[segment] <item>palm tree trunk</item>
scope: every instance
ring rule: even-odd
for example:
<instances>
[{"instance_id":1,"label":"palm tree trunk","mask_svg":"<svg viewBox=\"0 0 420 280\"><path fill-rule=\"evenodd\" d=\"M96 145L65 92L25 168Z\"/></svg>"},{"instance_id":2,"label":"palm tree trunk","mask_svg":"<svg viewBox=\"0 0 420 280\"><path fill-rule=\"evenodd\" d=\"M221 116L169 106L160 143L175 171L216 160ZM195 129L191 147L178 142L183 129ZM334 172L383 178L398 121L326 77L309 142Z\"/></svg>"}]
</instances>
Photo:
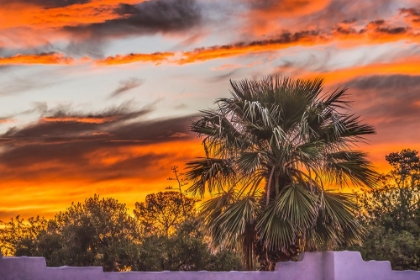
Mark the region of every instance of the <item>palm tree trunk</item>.
<instances>
[{"instance_id":1,"label":"palm tree trunk","mask_svg":"<svg viewBox=\"0 0 420 280\"><path fill-rule=\"evenodd\" d=\"M248 270L254 270L254 247L256 240L255 241L256 238L255 223L250 224L250 223L245 226L245 231L243 235L242 245L243 249L242 251L243 253L243 262L245 265L245 269Z\"/></svg>"},{"instance_id":2,"label":"palm tree trunk","mask_svg":"<svg viewBox=\"0 0 420 280\"><path fill-rule=\"evenodd\" d=\"M271 171L268 181L266 191L266 196L267 194L266 201L266 206L268 206L269 205L270 197L271 188L273 175L274 174L275 166L273 166L271 170Z\"/></svg>"}]
</instances>

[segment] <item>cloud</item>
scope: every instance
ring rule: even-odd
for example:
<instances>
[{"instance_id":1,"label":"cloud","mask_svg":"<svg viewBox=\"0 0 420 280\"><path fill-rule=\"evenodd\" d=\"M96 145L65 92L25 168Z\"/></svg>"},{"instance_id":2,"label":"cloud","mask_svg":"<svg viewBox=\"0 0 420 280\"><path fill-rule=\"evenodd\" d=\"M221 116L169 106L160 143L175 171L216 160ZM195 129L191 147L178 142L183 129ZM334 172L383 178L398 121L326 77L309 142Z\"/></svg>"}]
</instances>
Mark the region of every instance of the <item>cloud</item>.
<instances>
[{"instance_id":1,"label":"cloud","mask_svg":"<svg viewBox=\"0 0 420 280\"><path fill-rule=\"evenodd\" d=\"M285 48L296 45L307 46L312 46L318 43L322 43L326 40L316 31L303 31L294 33L285 32L270 39L252 41L250 42L240 42L232 44L219 46L215 46L203 48L198 48L192 51L186 52L183 53L183 58L178 61L179 64L183 64L222 58L232 57L242 55L279 50Z\"/></svg>"},{"instance_id":2,"label":"cloud","mask_svg":"<svg viewBox=\"0 0 420 280\"><path fill-rule=\"evenodd\" d=\"M373 75L358 77L347 82L353 103L354 111L358 114L368 123L374 126L377 130L377 134L371 138L373 144L365 149L373 149L370 153L377 157L385 154L384 149L392 151L397 151L403 148L415 148L418 144L418 121L420 118L420 75L384 74L386 75Z\"/></svg>"},{"instance_id":3,"label":"cloud","mask_svg":"<svg viewBox=\"0 0 420 280\"><path fill-rule=\"evenodd\" d=\"M391 90L393 91L397 89L401 89L405 91L415 88L420 87L420 76L402 75L395 74L397 75L376 75L364 77L359 77L352 80L347 83L349 87L358 89L363 90L370 90L374 89L379 90Z\"/></svg>"},{"instance_id":4,"label":"cloud","mask_svg":"<svg viewBox=\"0 0 420 280\"><path fill-rule=\"evenodd\" d=\"M29 5L24 1L11 1L0 6L0 11L2 14L2 21L0 25L0 29L9 29L26 28L33 31L31 32L38 31L48 32L54 29L60 29L66 26L73 26L96 23L117 18L120 16L113 12L119 1L114 1L99 0L95 1L90 1L83 4L75 4L62 7L46 8L33 5ZM132 0L127 0L124 2L132 2Z\"/></svg>"},{"instance_id":5,"label":"cloud","mask_svg":"<svg viewBox=\"0 0 420 280\"><path fill-rule=\"evenodd\" d=\"M52 65L57 64L61 64L68 65L74 62L73 59L60 53L50 52L49 53L31 54L18 54L13 56L7 57L0 57L0 65L16 65L43 64Z\"/></svg>"},{"instance_id":6,"label":"cloud","mask_svg":"<svg viewBox=\"0 0 420 280\"><path fill-rule=\"evenodd\" d=\"M293 18L298 18L302 16L315 13L325 8L331 1L329 0L313 0L309 1L305 0L268 0L264 1L256 0L245 1L248 5L248 10L243 15L245 22L244 28L247 33L251 33L259 35L271 34L274 30L278 30L281 25L279 23L282 19Z\"/></svg>"},{"instance_id":7,"label":"cloud","mask_svg":"<svg viewBox=\"0 0 420 280\"><path fill-rule=\"evenodd\" d=\"M138 35L173 32L179 32L188 30L200 24L201 20L201 15L199 5L193 0L155 0L153 1L146 1L137 5L125 4L120 4L112 11L116 16L115 18L89 24L64 26L63 30L86 37L102 38L107 37L119 37L133 35Z\"/></svg>"},{"instance_id":8,"label":"cloud","mask_svg":"<svg viewBox=\"0 0 420 280\"><path fill-rule=\"evenodd\" d=\"M128 79L120 81L120 85L111 93L111 97L114 97L122 94L130 90L138 87L142 85L144 82L142 79L134 77Z\"/></svg>"},{"instance_id":9,"label":"cloud","mask_svg":"<svg viewBox=\"0 0 420 280\"><path fill-rule=\"evenodd\" d=\"M416 75L403 75L397 74L395 75L376 75L356 78L346 83L351 90L359 93L355 97L360 107L361 114L379 125L386 126L386 130L392 130L397 131L402 129L399 126L405 127L408 123L417 123L420 118L420 76ZM398 134L400 138L403 134Z\"/></svg>"},{"instance_id":10,"label":"cloud","mask_svg":"<svg viewBox=\"0 0 420 280\"><path fill-rule=\"evenodd\" d=\"M357 65L350 67L346 67L338 69L321 69L321 71L302 71L299 77L306 78L322 77L329 83L338 84L347 82L357 77L370 76L373 74L382 75L418 75L418 66L420 62L420 56L416 55L407 55L400 58L385 62L381 61L375 61L365 65Z\"/></svg>"},{"instance_id":11,"label":"cloud","mask_svg":"<svg viewBox=\"0 0 420 280\"><path fill-rule=\"evenodd\" d=\"M161 143L172 142L174 135L183 135L191 137L188 131L188 127L191 117L181 117L177 118L146 121L141 118L151 112L150 107L135 111L130 111L127 106L120 106L97 113L90 113L72 112L62 108L54 110L49 110L46 116L42 116L37 122L21 128L13 127L0 136L0 142L2 146L2 152L0 152L0 165L8 168L24 168L29 166L52 162L57 162L64 165L68 164L73 165L85 166L88 154L93 153L98 150L105 149L113 150L126 147L133 147ZM94 169L101 167L90 166ZM38 172L43 173L42 168Z\"/></svg>"},{"instance_id":12,"label":"cloud","mask_svg":"<svg viewBox=\"0 0 420 280\"><path fill-rule=\"evenodd\" d=\"M0 4L4 5L18 2L22 2L28 5L33 5L45 8L51 8L64 7L69 6L75 4L85 4L91 1L92 0L27 0L23 1L13 0L0 0Z\"/></svg>"},{"instance_id":13,"label":"cloud","mask_svg":"<svg viewBox=\"0 0 420 280\"><path fill-rule=\"evenodd\" d=\"M352 22L357 26L357 30L368 22L374 21L378 19L391 19L396 22L398 22L399 8L404 5L406 1L386 0L381 0L379 6L377 0L350 1L346 0L316 0L312 1L272 0L265 1L251 0L247 0L248 5L248 9L241 13L240 17L244 23L239 29L248 37L253 36L268 36L280 30L286 29L290 32L298 32L303 29L317 30L322 33L330 33L332 29L342 22ZM407 22L410 21L407 17Z\"/></svg>"},{"instance_id":14,"label":"cloud","mask_svg":"<svg viewBox=\"0 0 420 280\"><path fill-rule=\"evenodd\" d=\"M15 122L15 120L9 117L0 117L0 125L2 124L6 124Z\"/></svg>"},{"instance_id":15,"label":"cloud","mask_svg":"<svg viewBox=\"0 0 420 280\"><path fill-rule=\"evenodd\" d=\"M57 50L65 51L67 54L83 56L87 54L96 58L102 56L103 45L116 38L147 35L175 33L181 34L202 24L201 5L194 0L155 0L151 1L141 0L97 0L93 1L85 0L28 0L0 0L0 13L2 17L0 28L2 35L0 39L0 47L25 51L25 48L41 47L48 43ZM44 52L50 51L43 48ZM68 44L67 48L64 44Z\"/></svg>"},{"instance_id":16,"label":"cloud","mask_svg":"<svg viewBox=\"0 0 420 280\"><path fill-rule=\"evenodd\" d=\"M420 8L403 8L401 9L400 10L400 14L404 16L404 18L408 24L416 27L420 27Z\"/></svg>"},{"instance_id":17,"label":"cloud","mask_svg":"<svg viewBox=\"0 0 420 280\"><path fill-rule=\"evenodd\" d=\"M37 122L21 127L15 127L0 135L0 169L3 185L0 191L1 197L8 197L8 201L2 201L0 218L10 217L11 213L19 213L25 216L40 214L50 216L56 211L62 210L69 205L71 201L79 201L96 193L122 199L132 208L135 201L141 201L147 193L158 190L160 185L166 186L165 180L170 174L170 166L175 165L183 166L185 162L201 154L200 140L195 138L189 131L189 125L193 119L190 115L167 119L151 119L147 118L152 109L148 107L136 110L125 104L99 112L76 112L68 106L53 109L43 108L39 109L44 113ZM26 197L21 193L31 193L31 198ZM16 192L17 187L21 192Z\"/></svg>"},{"instance_id":18,"label":"cloud","mask_svg":"<svg viewBox=\"0 0 420 280\"><path fill-rule=\"evenodd\" d=\"M56 81L52 82L52 81L48 79L48 81L44 79L46 77L41 75L29 75L22 78L18 77L12 78L1 84L0 89L0 96L9 96L17 94L31 90L43 88L53 85ZM50 79L53 75L50 75Z\"/></svg>"},{"instance_id":19,"label":"cloud","mask_svg":"<svg viewBox=\"0 0 420 280\"><path fill-rule=\"evenodd\" d=\"M151 62L157 65L161 64L163 62L168 60L168 58L173 57L175 54L171 52L157 52L148 54L137 53L133 53L126 55L121 55L111 56L101 59L96 60L97 65L116 65L133 63L140 62Z\"/></svg>"},{"instance_id":20,"label":"cloud","mask_svg":"<svg viewBox=\"0 0 420 280\"><path fill-rule=\"evenodd\" d=\"M211 83L215 83L223 81L227 81L233 78L234 74L240 69L234 69L226 73L218 75L215 76L207 79L207 81Z\"/></svg>"},{"instance_id":21,"label":"cloud","mask_svg":"<svg viewBox=\"0 0 420 280\"><path fill-rule=\"evenodd\" d=\"M330 0L316 0L312 1L302 0L268 0L264 1L254 0L248 0L249 4L250 10L254 12L260 12L271 13L277 15L290 16L294 16L312 13L316 12L324 8L330 3Z\"/></svg>"}]
</instances>

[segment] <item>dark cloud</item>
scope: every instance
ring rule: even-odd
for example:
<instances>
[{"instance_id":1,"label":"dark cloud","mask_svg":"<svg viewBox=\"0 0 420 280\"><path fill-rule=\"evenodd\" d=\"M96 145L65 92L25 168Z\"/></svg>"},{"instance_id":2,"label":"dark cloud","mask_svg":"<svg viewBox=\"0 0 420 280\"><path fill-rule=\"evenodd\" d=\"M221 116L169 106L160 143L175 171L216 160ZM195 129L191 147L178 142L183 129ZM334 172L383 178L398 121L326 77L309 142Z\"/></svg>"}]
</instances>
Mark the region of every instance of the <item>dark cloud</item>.
<instances>
[{"instance_id":1,"label":"dark cloud","mask_svg":"<svg viewBox=\"0 0 420 280\"><path fill-rule=\"evenodd\" d=\"M102 38L92 38L82 41L71 41L64 49L65 53L74 56L86 56L86 55L93 58L101 58L104 56L103 49L107 44L107 42L106 41L101 39Z\"/></svg>"},{"instance_id":2,"label":"dark cloud","mask_svg":"<svg viewBox=\"0 0 420 280\"><path fill-rule=\"evenodd\" d=\"M44 176L53 177L74 178L79 176L89 178L89 180L96 181L135 176L142 167L157 166L155 162L168 157L167 153L150 150L142 154L124 154L119 150L123 148L140 147L145 145L170 143L179 140L179 136L183 139L190 139L194 136L189 133L188 127L193 117L187 116L170 119L146 120L142 118L152 110L146 109L131 111L124 107L110 109L100 113L90 114L59 110L52 114L43 117L36 123L20 128L13 128L0 136L0 144L2 148L0 155L0 164L3 174L8 174L9 179L17 177L21 180L30 180ZM109 155L125 156L125 158L105 164L97 164L101 159ZM152 176L144 173L143 177ZM73 174L77 171L81 174Z\"/></svg>"},{"instance_id":3,"label":"dark cloud","mask_svg":"<svg viewBox=\"0 0 420 280\"><path fill-rule=\"evenodd\" d=\"M391 27L387 26L385 21L381 19L381 20L372 21L369 25L371 25L375 27L375 32L379 33L394 34L402 34L407 32L409 28L405 27ZM365 30L360 31L363 32L365 32Z\"/></svg>"},{"instance_id":4,"label":"dark cloud","mask_svg":"<svg viewBox=\"0 0 420 280\"><path fill-rule=\"evenodd\" d=\"M90 0L0 0L0 4L7 4L19 2L26 4L30 4L38 6L45 8L53 8L64 7L75 4L84 4L90 2Z\"/></svg>"},{"instance_id":5,"label":"dark cloud","mask_svg":"<svg viewBox=\"0 0 420 280\"><path fill-rule=\"evenodd\" d=\"M420 87L420 76L398 75L390 75L386 76L378 75L376 76L360 77L353 80L347 83L350 88L361 89L361 90L366 89L389 90L398 90L398 89L406 91L410 90L414 88Z\"/></svg>"},{"instance_id":6,"label":"dark cloud","mask_svg":"<svg viewBox=\"0 0 420 280\"><path fill-rule=\"evenodd\" d=\"M223 74L217 75L207 79L208 82L212 83L216 83L221 81L225 81L225 82L233 78L234 74L239 71L237 70L239 69L234 69L236 70L233 70Z\"/></svg>"},{"instance_id":7,"label":"dark cloud","mask_svg":"<svg viewBox=\"0 0 420 280\"><path fill-rule=\"evenodd\" d=\"M417 123L420 118L420 76L398 75L375 75L373 76L363 77L357 78L347 83L347 85L354 94L356 108L361 115L368 120L371 120L375 124L385 126L386 130L391 130L398 131L402 129L410 123Z\"/></svg>"},{"instance_id":8,"label":"dark cloud","mask_svg":"<svg viewBox=\"0 0 420 280\"><path fill-rule=\"evenodd\" d=\"M311 38L315 37L320 36L320 32L313 30L303 30L305 31L293 32L295 33L289 32L284 32L278 36L275 36L274 38L266 40L259 41L259 40L246 44L246 45L250 46L254 46L272 44L283 44L297 42L302 39L307 38ZM239 43L235 46L238 46L245 45L245 43Z\"/></svg>"},{"instance_id":9,"label":"dark cloud","mask_svg":"<svg viewBox=\"0 0 420 280\"><path fill-rule=\"evenodd\" d=\"M263 0L265 1L257 0L248 0L248 5L252 11L253 10L267 11L271 12L275 10L282 13L294 12L297 10L302 10L309 6L315 2L317 1L309 0Z\"/></svg>"},{"instance_id":10,"label":"dark cloud","mask_svg":"<svg viewBox=\"0 0 420 280\"><path fill-rule=\"evenodd\" d=\"M318 29L328 29L340 23L354 23L358 22L362 23L372 21L372 19L387 18L395 15L395 4L394 0L381 0L380 4L379 6L377 0L350 1L346 0L333 0L325 8L313 13L296 18L293 22L295 26L301 28L316 23Z\"/></svg>"},{"instance_id":11,"label":"dark cloud","mask_svg":"<svg viewBox=\"0 0 420 280\"><path fill-rule=\"evenodd\" d=\"M111 97L114 97L122 94L130 90L138 87L142 85L144 82L142 79L134 77L130 78L129 79L120 81L120 85L111 93Z\"/></svg>"},{"instance_id":12,"label":"dark cloud","mask_svg":"<svg viewBox=\"0 0 420 280\"><path fill-rule=\"evenodd\" d=\"M321 73L326 72L331 70L329 65L335 55L338 55L332 49L325 48L323 52L314 54L314 53L309 52L305 55L305 59L297 60L290 59L286 57L279 60L280 63L274 68L272 73L278 75L292 77L300 77L306 73L311 72L320 73L321 77L323 75Z\"/></svg>"},{"instance_id":13,"label":"dark cloud","mask_svg":"<svg viewBox=\"0 0 420 280\"><path fill-rule=\"evenodd\" d=\"M364 29L362 32L358 31L353 28L345 26L338 26L334 31L336 32L344 35L357 34L359 33L360 34L365 31Z\"/></svg>"},{"instance_id":14,"label":"dark cloud","mask_svg":"<svg viewBox=\"0 0 420 280\"><path fill-rule=\"evenodd\" d=\"M263 1L257 0L253 0L249 2L249 6L251 9L262 10L269 10L276 6L279 2L283 2L284 1L269 0Z\"/></svg>"},{"instance_id":15,"label":"dark cloud","mask_svg":"<svg viewBox=\"0 0 420 280\"><path fill-rule=\"evenodd\" d=\"M401 10L400 8L400 13L407 16L411 17L411 19L413 22L420 23L420 7L419 9L415 8L402 8Z\"/></svg>"},{"instance_id":16,"label":"dark cloud","mask_svg":"<svg viewBox=\"0 0 420 280\"><path fill-rule=\"evenodd\" d=\"M346 83L353 102L352 106L356 114L361 116L367 123L374 126L377 132L376 136L368 137L377 145L384 145L384 147L391 147L394 145L401 145L401 143L418 143L418 131L420 116L420 75L373 75L371 76L356 78Z\"/></svg>"},{"instance_id":17,"label":"dark cloud","mask_svg":"<svg viewBox=\"0 0 420 280\"><path fill-rule=\"evenodd\" d=\"M357 19L355 18L352 18L344 20L340 23L349 24L357 22Z\"/></svg>"},{"instance_id":18,"label":"dark cloud","mask_svg":"<svg viewBox=\"0 0 420 280\"><path fill-rule=\"evenodd\" d=\"M115 13L122 17L100 23L96 23L84 25L64 27L64 30L79 34L81 33L96 38L114 37L135 35L144 34L149 34L184 31L192 28L198 25L201 21L201 11L199 6L195 0L157 0L153 1L146 1L137 5L121 4L115 9Z\"/></svg>"},{"instance_id":19,"label":"dark cloud","mask_svg":"<svg viewBox=\"0 0 420 280\"><path fill-rule=\"evenodd\" d=\"M138 118L151 112L151 108L147 108L136 111L129 111L127 105L123 105L118 107L108 109L103 112L90 114L69 111L69 106L61 106L57 108L46 110L43 117L36 123L22 128L12 128L4 134L0 136L0 141L4 141L8 142L12 139L12 143L19 138L22 142L31 141L42 138L43 141L53 141L56 139L63 139L79 141L95 138L94 133L109 133L109 127L114 127L115 125L122 124L126 121Z\"/></svg>"},{"instance_id":20,"label":"dark cloud","mask_svg":"<svg viewBox=\"0 0 420 280\"><path fill-rule=\"evenodd\" d=\"M297 43L301 41L306 41L306 42L325 39L318 31L310 30L304 30L306 31L294 32L294 33L286 31L280 34L267 39L250 41L251 42L238 42L233 44L221 45L217 45L205 48L197 48L192 51L183 53L184 57L178 61L179 64L192 63L192 62L208 60L218 58L241 55L246 55L250 53L255 52L257 47L259 52L278 50L280 45L286 45L292 43Z\"/></svg>"}]
</instances>

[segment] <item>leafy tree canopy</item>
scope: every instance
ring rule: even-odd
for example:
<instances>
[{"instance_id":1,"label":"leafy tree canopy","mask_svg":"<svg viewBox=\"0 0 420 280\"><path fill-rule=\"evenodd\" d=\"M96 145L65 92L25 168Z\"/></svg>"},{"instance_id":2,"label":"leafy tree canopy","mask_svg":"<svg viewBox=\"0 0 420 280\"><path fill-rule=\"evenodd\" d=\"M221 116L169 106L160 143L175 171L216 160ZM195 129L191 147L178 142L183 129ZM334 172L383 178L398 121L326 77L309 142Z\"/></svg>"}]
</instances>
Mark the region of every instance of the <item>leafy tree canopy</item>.
<instances>
[{"instance_id":1,"label":"leafy tree canopy","mask_svg":"<svg viewBox=\"0 0 420 280\"><path fill-rule=\"evenodd\" d=\"M420 172L418 152L414 150L405 149L399 152L393 152L386 156L386 159L393 168L391 172L381 177L381 187L367 192L359 196L362 211L359 219L362 225L366 227L366 232L363 236L363 245L349 248L361 251L362 255L365 259L386 260L390 260L393 269L404 270L409 269L420 270Z\"/></svg>"},{"instance_id":2,"label":"leafy tree canopy","mask_svg":"<svg viewBox=\"0 0 420 280\"><path fill-rule=\"evenodd\" d=\"M144 228L145 234L161 235L167 237L175 233L178 226L184 222L187 219L194 217L196 213L195 205L196 201L194 199L190 198L179 192L171 191L161 192L149 194L145 197L145 202L136 202L135 205L134 213L140 223Z\"/></svg>"},{"instance_id":3,"label":"leafy tree canopy","mask_svg":"<svg viewBox=\"0 0 420 280\"><path fill-rule=\"evenodd\" d=\"M1 254L5 256L15 255L16 256L32 256L36 255L38 249L37 244L35 240L40 233L45 231L48 225L48 221L43 218L38 216L35 218L33 217L29 218L27 222L19 216L15 217L17 218L13 218L8 222L3 224L3 228L0 228L0 242Z\"/></svg>"},{"instance_id":4,"label":"leafy tree canopy","mask_svg":"<svg viewBox=\"0 0 420 280\"><path fill-rule=\"evenodd\" d=\"M86 199L84 203L73 203L66 211L56 214L54 218L48 220L39 217L31 218L26 221L18 217L5 224L0 231L0 244L3 254L21 256L45 256L48 266L60 266L64 265L81 266L103 266L105 271L144 270L242 270L239 256L233 251L221 250L215 253L211 252L208 242L208 238L200 225L195 213L195 200L182 195L178 192L150 194L143 204L144 208L138 207L134 217L128 214L126 206L111 198L100 198L96 195L91 198Z\"/></svg>"}]
</instances>

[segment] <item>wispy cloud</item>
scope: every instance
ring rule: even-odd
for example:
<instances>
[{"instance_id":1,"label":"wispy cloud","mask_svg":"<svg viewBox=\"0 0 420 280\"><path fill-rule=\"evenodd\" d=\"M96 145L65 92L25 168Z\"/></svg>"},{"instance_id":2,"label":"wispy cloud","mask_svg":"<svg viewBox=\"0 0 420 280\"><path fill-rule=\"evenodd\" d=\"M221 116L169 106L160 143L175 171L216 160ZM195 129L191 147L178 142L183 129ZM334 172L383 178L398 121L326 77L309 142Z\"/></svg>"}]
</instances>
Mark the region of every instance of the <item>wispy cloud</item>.
<instances>
[{"instance_id":1,"label":"wispy cloud","mask_svg":"<svg viewBox=\"0 0 420 280\"><path fill-rule=\"evenodd\" d=\"M144 82L142 79L134 77L128 79L120 81L120 85L111 93L111 97L119 96L120 95L135 88L140 87Z\"/></svg>"}]
</instances>

